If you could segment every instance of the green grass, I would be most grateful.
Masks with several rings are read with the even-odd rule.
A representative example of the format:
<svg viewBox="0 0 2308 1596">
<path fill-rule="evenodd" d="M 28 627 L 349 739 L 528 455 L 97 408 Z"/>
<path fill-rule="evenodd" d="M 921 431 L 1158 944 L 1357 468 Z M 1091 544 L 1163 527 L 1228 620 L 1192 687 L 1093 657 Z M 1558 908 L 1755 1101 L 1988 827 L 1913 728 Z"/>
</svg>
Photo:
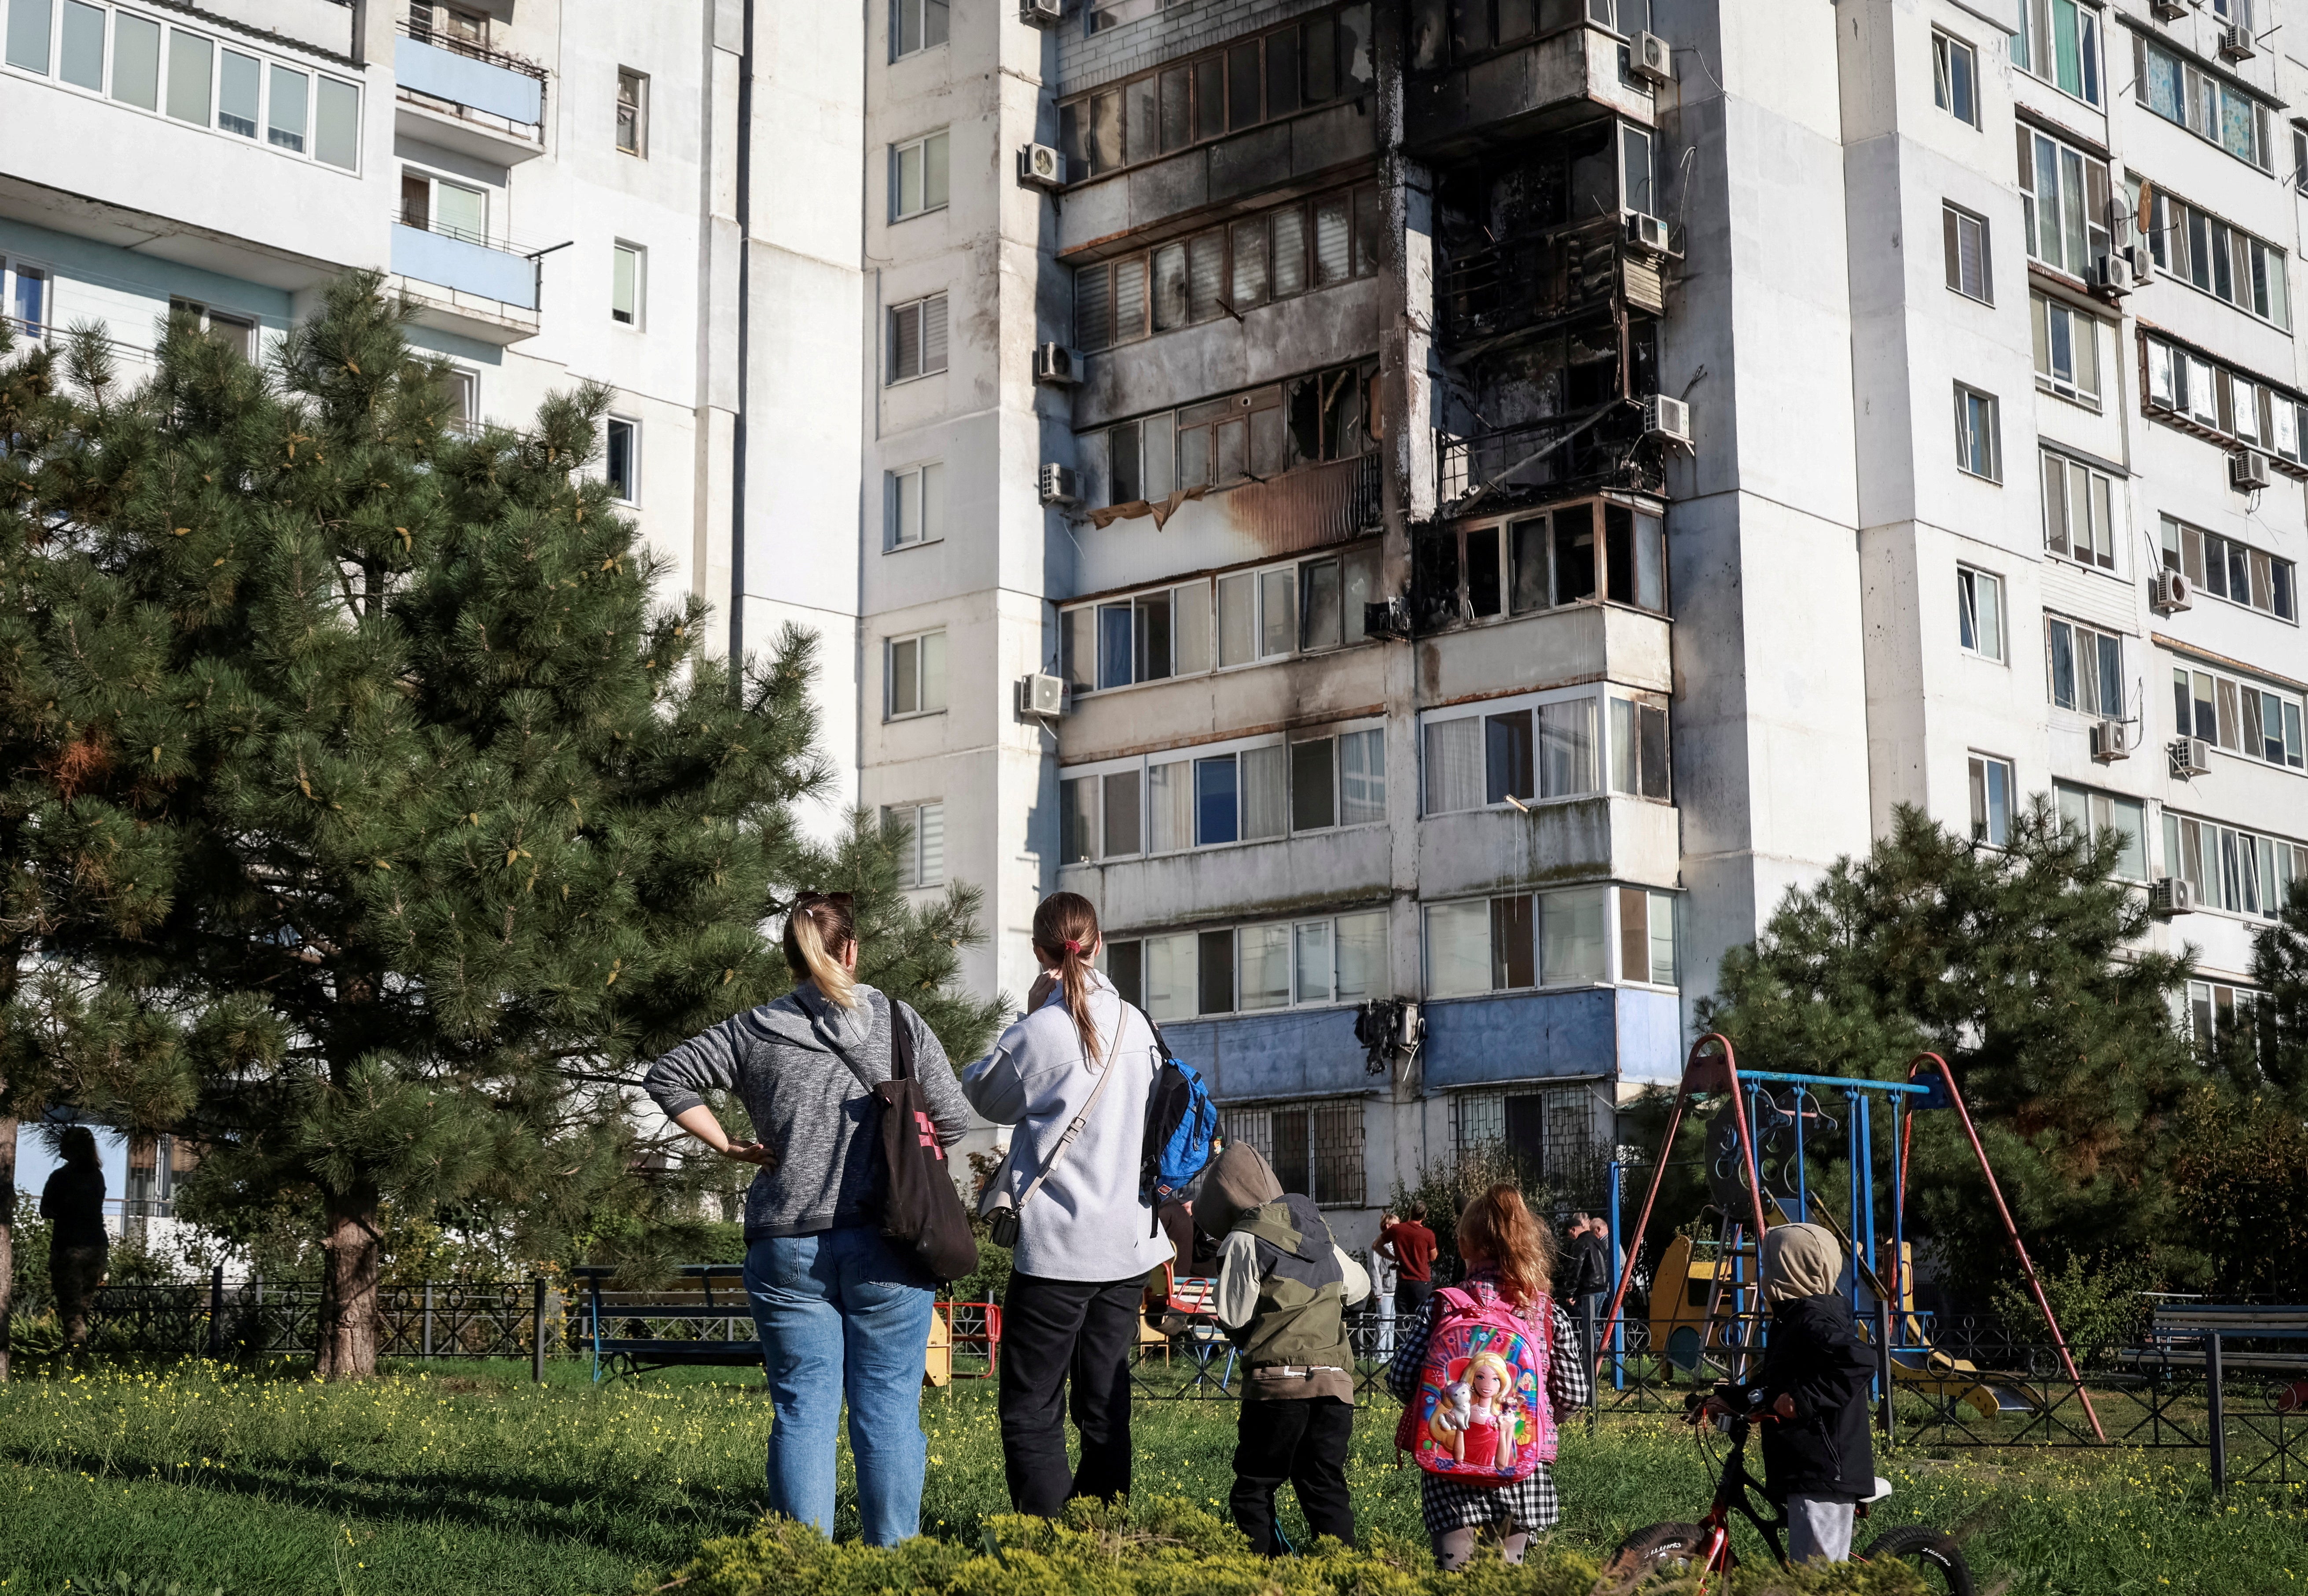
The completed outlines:
<svg viewBox="0 0 2308 1596">
<path fill-rule="evenodd" d="M 757 1514 L 767 1402 L 733 1370 L 664 1373 L 595 1390 L 580 1367 L 556 1364 L 541 1389 L 518 1366 L 481 1364 L 324 1388 L 284 1369 L 252 1375 L 204 1366 L 22 1379 L 0 1393 L 0 1592 L 54 1592 L 126 1574 L 249 1596 L 314 1592 L 630 1592 L 637 1576 L 664 1577 L 709 1538 L 741 1531 Z M 1909 1451 L 1879 1463 L 1898 1489 L 1875 1525 L 1922 1521 L 1956 1531 L 1988 1592 L 2274 1593 L 2308 1587 L 2308 1504 L 2244 1496 L 2215 1506 L 2197 1454 L 2079 1453 L 1920 1455 Z M 1566 1435 L 1558 1471 L 1569 1541 L 1601 1552 L 1632 1526 L 1703 1510 L 1710 1482 L 1705 1459 L 1686 1431 L 1660 1420 L 1624 1419 Z M 1006 1510 L 992 1389 L 975 1381 L 924 1398 L 932 1460 L 924 1523 L 933 1533 L 974 1540 L 986 1517 Z M 1223 1402 L 1142 1402 L 1136 1411 L 1137 1490 L 1222 1506 L 1229 1481 L 1236 1410 Z M 1417 1471 L 1392 1463 L 1392 1412 L 1372 1408 L 1358 1421 L 1349 1476 L 1361 1523 L 1408 1539 L 1418 1537 Z M 840 1531 L 855 1533 L 855 1512 L 845 1485 Z M 1301 1532 L 1285 1490 L 1287 1531 Z"/>
</svg>

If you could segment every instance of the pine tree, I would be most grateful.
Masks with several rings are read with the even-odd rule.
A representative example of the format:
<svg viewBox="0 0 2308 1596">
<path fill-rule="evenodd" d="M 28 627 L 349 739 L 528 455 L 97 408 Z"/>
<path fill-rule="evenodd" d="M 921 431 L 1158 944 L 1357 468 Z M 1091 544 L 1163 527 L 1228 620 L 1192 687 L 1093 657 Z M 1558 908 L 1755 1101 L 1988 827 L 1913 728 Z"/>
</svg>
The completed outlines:
<svg viewBox="0 0 2308 1596">
<path fill-rule="evenodd" d="M 2190 961 L 2142 947 L 2150 922 L 2144 894 L 2115 876 L 2116 838 L 2087 839 L 2040 798 L 2016 817 L 2005 849 L 1974 846 L 1905 806 L 1865 859 L 1840 859 L 1813 888 L 1790 891 L 1756 942 L 1723 960 L 1718 993 L 1700 1004 L 1701 1027 L 1730 1035 L 1745 1066 L 1813 1074 L 1899 1077 L 1917 1051 L 1934 1050 L 1949 1059 L 2030 1250 L 2052 1260 L 2123 1249 L 2141 1255 L 2159 1240 L 2159 1160 L 2169 1152 L 2159 1134 L 2183 1091 L 2204 1077 L 2173 1009 Z M 1949 1114 L 1919 1116 L 1911 1191 L 1951 1279 L 1982 1292 L 2011 1258 L 1968 1145 Z"/>
<path fill-rule="evenodd" d="M 2261 927 L 2254 936 L 2252 977 L 2261 994 L 2252 1028 L 2257 1067 L 2272 1093 L 2295 1118 L 2308 1109 L 2308 877 L 2295 878 L 2277 923 Z"/>
<path fill-rule="evenodd" d="M 77 421 L 43 448 L 13 515 L 0 713 L 19 752 L 5 800 L 27 899 L 10 917 L 62 977 L 41 1010 L 56 1068 L 82 1100 L 194 1136 L 206 1150 L 193 1206 L 212 1216 L 283 1197 L 317 1210 L 323 1264 L 320 1373 L 346 1378 L 375 1368 L 379 1205 L 492 1211 L 548 1236 L 577 1229 L 629 1178 L 634 1063 L 789 984 L 762 925 L 797 885 L 835 884 L 871 840 L 832 858 L 801 835 L 794 809 L 829 783 L 808 699 L 814 640 L 788 629 L 766 666 L 737 669 L 695 651 L 703 601 L 652 602 L 663 567 L 587 472 L 608 396 L 596 387 L 547 400 L 530 431 L 452 432 L 436 367 L 412 356 L 373 274 L 340 280 L 267 373 L 176 323 L 148 384 L 125 395 L 93 339 L 74 345 Z M 942 988 L 976 925 L 966 893 L 924 915 L 884 905 L 888 959 Z M 942 992 L 925 1006 L 957 1048 L 975 1046 L 992 1011 Z"/>
</svg>

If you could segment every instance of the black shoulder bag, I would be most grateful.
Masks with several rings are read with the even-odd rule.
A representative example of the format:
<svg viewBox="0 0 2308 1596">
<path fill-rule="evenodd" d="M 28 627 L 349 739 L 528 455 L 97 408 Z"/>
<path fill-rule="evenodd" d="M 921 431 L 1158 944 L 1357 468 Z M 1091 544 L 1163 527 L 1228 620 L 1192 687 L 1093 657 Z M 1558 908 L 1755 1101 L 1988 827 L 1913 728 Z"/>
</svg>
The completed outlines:
<svg viewBox="0 0 2308 1596">
<path fill-rule="evenodd" d="M 913 1041 L 906 1011 L 895 999 L 888 999 L 891 1042 L 891 1079 L 874 1083 L 845 1052 L 842 1056 L 877 1104 L 880 1143 L 886 1179 L 881 1234 L 899 1246 L 910 1248 L 922 1266 L 943 1283 L 971 1274 L 978 1264 L 977 1248 L 969 1221 L 916 1073 Z"/>
</svg>

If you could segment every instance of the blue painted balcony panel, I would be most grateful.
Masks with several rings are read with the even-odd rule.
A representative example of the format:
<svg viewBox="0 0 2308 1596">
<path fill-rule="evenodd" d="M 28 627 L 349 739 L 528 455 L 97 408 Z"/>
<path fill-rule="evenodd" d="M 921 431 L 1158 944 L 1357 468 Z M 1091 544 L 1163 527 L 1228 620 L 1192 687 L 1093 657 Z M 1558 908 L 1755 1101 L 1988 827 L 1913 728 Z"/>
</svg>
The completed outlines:
<svg viewBox="0 0 2308 1596">
<path fill-rule="evenodd" d="M 1427 1005 L 1424 1079 L 1430 1091 L 1539 1079 L 1601 1076 L 1633 1083 L 1672 1083 L 1679 1076 L 1683 1055 L 1680 1004 L 1675 994 L 1635 988 L 1589 988 L 1439 1002 Z"/>
<path fill-rule="evenodd" d="M 1351 1094 L 1383 1086 L 1383 1081 L 1367 1074 L 1366 1050 L 1354 1038 L 1355 1012 L 1351 1008 L 1272 1013 L 1164 1026 L 1164 1034 L 1180 1057 L 1204 1074 L 1215 1096 L 1230 1101 Z"/>
<path fill-rule="evenodd" d="M 519 124 L 541 123 L 544 86 L 540 79 L 418 39 L 403 37 L 395 40 L 394 67 L 397 84 L 417 92 L 494 114 Z"/>
<path fill-rule="evenodd" d="M 535 263 L 526 258 L 447 234 L 412 228 L 396 222 L 392 228 L 391 269 L 400 275 L 533 311 L 538 309 Z"/>
</svg>

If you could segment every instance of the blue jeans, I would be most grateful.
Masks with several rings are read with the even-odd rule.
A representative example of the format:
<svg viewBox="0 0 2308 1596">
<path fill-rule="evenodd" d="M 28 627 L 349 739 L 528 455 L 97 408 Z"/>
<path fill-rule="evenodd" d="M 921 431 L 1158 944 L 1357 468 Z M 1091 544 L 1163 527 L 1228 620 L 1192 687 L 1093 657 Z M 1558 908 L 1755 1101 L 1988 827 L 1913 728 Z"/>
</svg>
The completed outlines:
<svg viewBox="0 0 2308 1596">
<path fill-rule="evenodd" d="M 871 1224 L 755 1242 L 747 1252 L 744 1279 L 762 1348 L 774 1417 L 767 1454 L 768 1505 L 772 1512 L 832 1531 L 837 1426 L 846 1393 L 864 1541 L 890 1546 L 918 1533 L 926 1448 L 918 1412 L 934 1293 L 913 1260 L 896 1252 Z"/>
</svg>

